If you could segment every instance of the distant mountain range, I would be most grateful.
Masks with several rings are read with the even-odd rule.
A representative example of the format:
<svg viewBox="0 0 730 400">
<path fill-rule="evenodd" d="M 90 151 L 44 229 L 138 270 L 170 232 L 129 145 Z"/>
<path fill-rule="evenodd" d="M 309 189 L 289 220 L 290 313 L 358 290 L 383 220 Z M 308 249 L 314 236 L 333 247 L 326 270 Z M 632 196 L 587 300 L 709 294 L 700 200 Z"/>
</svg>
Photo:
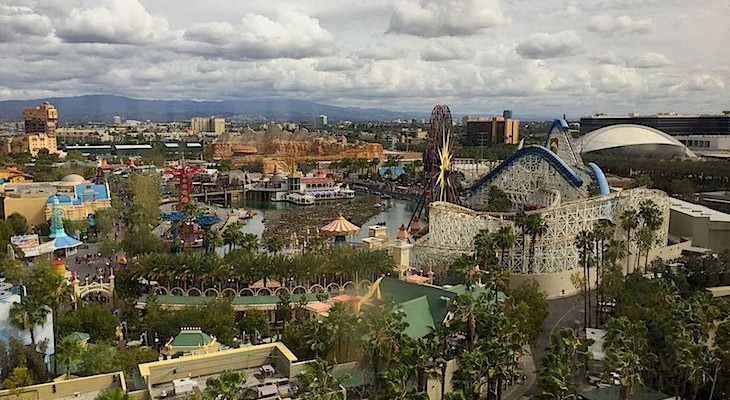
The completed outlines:
<svg viewBox="0 0 730 400">
<path fill-rule="evenodd" d="M 398 119 L 429 118 L 431 112 L 415 113 L 408 113 L 377 109 L 368 109 L 352 107 L 337 107 L 304 100 L 274 100 L 270 99 L 256 100 L 192 101 L 142 100 L 112 95 L 86 95 L 74 97 L 64 97 L 28 100 L 16 100 L 0 101 L 0 120 L 17 121 L 21 119 L 21 110 L 25 107 L 38 105 L 45 101 L 51 102 L 58 110 L 60 123 L 77 122 L 111 122 L 113 116 L 120 116 L 124 119 L 161 122 L 168 121 L 184 121 L 196 116 L 222 116 L 228 119 L 238 118 L 244 120 L 272 120 L 311 123 L 320 115 L 327 115 L 329 121 L 349 120 L 354 121 L 389 121 Z"/>
</svg>

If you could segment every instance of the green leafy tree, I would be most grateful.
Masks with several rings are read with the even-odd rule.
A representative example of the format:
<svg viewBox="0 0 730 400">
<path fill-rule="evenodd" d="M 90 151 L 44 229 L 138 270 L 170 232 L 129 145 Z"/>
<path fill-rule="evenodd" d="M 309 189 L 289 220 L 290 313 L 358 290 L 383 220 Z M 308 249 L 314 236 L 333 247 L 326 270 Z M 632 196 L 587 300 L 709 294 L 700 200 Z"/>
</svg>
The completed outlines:
<svg viewBox="0 0 730 400">
<path fill-rule="evenodd" d="M 488 194 L 488 211 L 493 212 L 509 212 L 512 208 L 512 203 L 508 195 L 503 191 L 496 186 L 490 186 Z"/>
<path fill-rule="evenodd" d="M 70 372 L 71 366 L 81 360 L 84 352 L 84 346 L 80 341 L 71 339 L 65 339 L 57 343 L 55 357 L 60 364 L 64 367 L 67 379 L 71 375 Z"/>
<path fill-rule="evenodd" d="M 203 399 L 208 400 L 252 400 L 258 398 L 258 393 L 252 388 L 244 387 L 248 377 L 245 372 L 238 372 L 226 371 L 217 377 L 208 378 L 206 382 L 206 387 L 203 393 Z"/>
<path fill-rule="evenodd" d="M 32 374 L 27 367 L 15 367 L 7 378 L 2 381 L 2 386 L 7 389 L 9 389 L 10 394 L 17 399 L 22 398 L 23 388 L 26 386 L 33 384 Z"/>
<path fill-rule="evenodd" d="M 317 358 L 307 364 L 307 369 L 297 377 L 299 389 L 297 396 L 303 400 L 345 400 L 345 394 L 342 388 L 342 384 L 346 383 L 350 378 L 347 374 L 336 376 L 333 373 L 333 365 L 322 359 Z"/>
<path fill-rule="evenodd" d="M 515 286 L 510 293 L 510 297 L 512 306 L 507 308 L 506 311 L 512 320 L 519 321 L 517 329 L 527 335 L 529 341 L 534 344 L 542 330 L 543 324 L 549 313 L 546 293 L 541 290 L 539 283 L 536 280 L 532 279 Z"/>
<path fill-rule="evenodd" d="M 131 400 L 131 396 L 127 393 L 125 393 L 121 388 L 117 388 L 113 390 L 106 390 L 101 392 L 94 400 Z"/>
<path fill-rule="evenodd" d="M 87 344 L 79 358 L 80 364 L 79 364 L 81 375 L 93 375 L 113 372 L 119 370 L 115 348 L 110 345 L 103 343 L 99 344 Z"/>
<path fill-rule="evenodd" d="M 540 361 L 540 367 L 537 384 L 538 395 L 540 399 L 551 400 L 570 400 L 577 399 L 577 391 L 576 376 L 587 360 L 589 343 L 585 340 L 578 337 L 573 329 L 566 327 L 552 334 L 550 338 L 550 344 Z"/>
<path fill-rule="evenodd" d="M 607 326 L 606 340 L 604 344 L 606 355 L 604 362 L 604 369 L 607 380 L 613 380 L 616 373 L 620 386 L 620 400 L 627 400 L 636 387 L 643 384 L 642 372 L 646 371 L 650 355 L 648 341 L 648 330 L 643 322 L 633 322 L 624 317 L 612 319 Z"/>
<path fill-rule="evenodd" d="M 21 235 L 25 234 L 29 232 L 29 228 L 27 220 L 24 216 L 16 212 L 9 215 L 6 219 L 6 223 L 10 226 L 12 230 L 14 235 Z"/>
</svg>

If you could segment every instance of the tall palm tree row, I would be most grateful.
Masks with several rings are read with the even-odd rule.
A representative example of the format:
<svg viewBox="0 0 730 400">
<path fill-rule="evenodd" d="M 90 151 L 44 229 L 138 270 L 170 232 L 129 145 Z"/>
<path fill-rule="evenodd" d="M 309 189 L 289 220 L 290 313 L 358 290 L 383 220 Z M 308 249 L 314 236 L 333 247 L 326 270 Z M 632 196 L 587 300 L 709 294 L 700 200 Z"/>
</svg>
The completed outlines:
<svg viewBox="0 0 730 400">
<path fill-rule="evenodd" d="M 219 289 L 229 287 L 239 290 L 259 280 L 269 281 L 275 279 L 287 285 L 311 285 L 317 283 L 325 286 L 331 283 L 357 282 L 366 279 L 372 281 L 382 275 L 393 271 L 394 263 L 392 259 L 385 251 L 362 249 L 349 249 L 333 248 L 323 253 L 307 252 L 297 255 L 289 255 L 261 251 L 251 238 L 240 248 L 229 251 L 224 258 L 198 253 L 180 253 L 176 254 L 152 253 L 138 257 L 131 266 L 131 278 L 136 279 L 143 278 L 156 281 L 169 288 L 176 287 L 188 288 L 193 287 L 204 289 L 212 287 Z M 216 238 L 209 238 L 211 244 Z"/>
<path fill-rule="evenodd" d="M 578 233 L 575 239 L 574 244 L 578 250 L 581 266 L 583 269 L 582 290 L 584 297 L 584 329 L 590 327 L 591 323 L 590 312 L 590 269 L 592 262 L 592 251 L 594 238 L 592 232 L 583 230 Z"/>
</svg>

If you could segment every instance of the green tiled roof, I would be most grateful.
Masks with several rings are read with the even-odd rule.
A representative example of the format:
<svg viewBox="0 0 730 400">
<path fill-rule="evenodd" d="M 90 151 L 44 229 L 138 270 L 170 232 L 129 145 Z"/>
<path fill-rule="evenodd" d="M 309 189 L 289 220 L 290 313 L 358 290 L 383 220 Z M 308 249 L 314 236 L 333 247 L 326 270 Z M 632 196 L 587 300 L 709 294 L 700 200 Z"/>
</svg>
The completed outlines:
<svg viewBox="0 0 730 400">
<path fill-rule="evenodd" d="M 390 276 L 386 276 L 382 278 L 380 285 L 380 293 L 385 298 L 389 298 L 399 304 L 402 304 L 425 296 L 428 305 L 427 311 L 430 315 L 432 323 L 441 324 L 447 315 L 449 304 L 453 299 L 457 297 L 456 293 L 438 287 L 407 282 Z"/>
<path fill-rule="evenodd" d="M 189 347 L 202 346 L 206 346 L 210 344 L 213 340 L 211 336 L 201 331 L 184 331 L 177 334 L 171 344 L 171 345 L 180 347 L 182 346 Z"/>
<path fill-rule="evenodd" d="M 185 296 L 163 295 L 157 295 L 157 299 L 160 304 L 185 305 L 204 305 L 215 299 L 215 297 L 197 296 Z M 241 305 L 276 305 L 280 300 L 278 296 L 238 296 L 233 299 L 232 306 Z M 307 301 L 317 301 L 317 294 L 311 293 L 306 295 Z M 301 295 L 296 294 L 291 296 L 291 300 L 292 304 L 299 302 Z M 147 303 L 147 295 L 143 295 L 137 300 L 142 303 Z"/>
<path fill-rule="evenodd" d="M 425 336 L 434 331 L 435 324 L 440 324 L 444 321 L 434 321 L 429 306 L 427 298 L 424 296 L 404 302 L 396 306 L 405 313 L 405 321 L 409 324 L 404 333 L 413 338 L 420 338 Z"/>
<path fill-rule="evenodd" d="M 599 388 L 583 392 L 579 394 L 579 398 L 586 400 L 611 400 L 618 399 L 620 394 L 620 390 L 618 386 L 607 387 Z M 636 387 L 633 394 L 628 397 L 628 400 L 662 400 L 670 398 L 672 396 L 665 395 L 653 389 L 644 387 Z"/>
<path fill-rule="evenodd" d="M 86 342 L 90 339 L 90 335 L 84 332 L 80 332 L 76 331 L 68 335 L 63 338 L 62 340 L 68 340 L 75 341 Z"/>
<path fill-rule="evenodd" d="M 487 299 L 491 301 L 494 297 L 494 293 L 492 290 L 482 286 L 474 285 L 473 290 L 474 294 L 478 295 L 483 294 L 487 294 Z M 467 286 L 463 284 L 452 286 L 444 289 L 460 295 L 467 291 Z M 507 297 L 503 292 L 498 292 L 498 297 L 501 301 Z"/>
</svg>

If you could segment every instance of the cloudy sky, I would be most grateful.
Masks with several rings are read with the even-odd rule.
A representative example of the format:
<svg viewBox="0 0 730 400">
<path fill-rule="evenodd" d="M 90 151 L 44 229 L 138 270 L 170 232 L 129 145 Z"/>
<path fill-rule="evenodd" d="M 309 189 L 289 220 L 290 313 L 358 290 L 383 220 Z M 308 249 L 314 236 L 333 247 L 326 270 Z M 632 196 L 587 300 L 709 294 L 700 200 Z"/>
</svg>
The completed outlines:
<svg viewBox="0 0 730 400">
<path fill-rule="evenodd" d="M 456 114 L 489 114 L 512 108 L 516 115 L 577 116 L 598 112 L 616 113 L 674 111 L 682 113 L 717 113 L 730 107 L 730 2 L 726 0 L 681 1 L 673 0 L 275 0 L 0 0 L 0 99 L 19 99 L 99 93 L 158 99 L 290 98 L 312 100 L 334 105 L 372 107 L 406 111 L 429 111 L 435 103 L 447 103 Z"/>
</svg>

